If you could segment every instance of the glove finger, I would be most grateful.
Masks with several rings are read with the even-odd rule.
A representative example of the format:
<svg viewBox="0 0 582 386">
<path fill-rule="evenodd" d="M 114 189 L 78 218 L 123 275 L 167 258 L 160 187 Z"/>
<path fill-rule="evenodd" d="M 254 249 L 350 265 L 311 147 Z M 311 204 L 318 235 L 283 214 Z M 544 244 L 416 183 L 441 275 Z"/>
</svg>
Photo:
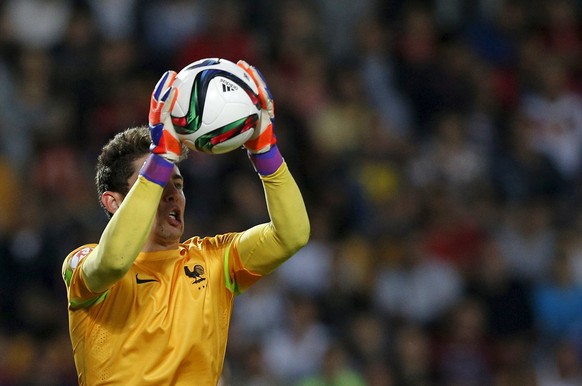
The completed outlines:
<svg viewBox="0 0 582 386">
<path fill-rule="evenodd" d="M 166 131 L 179 141 L 179 138 L 176 132 L 170 115 L 168 113 L 163 119 L 162 124 L 163 122 L 163 130 Z"/>
<path fill-rule="evenodd" d="M 275 118 L 274 105 L 274 101 L 272 95 L 264 77 L 260 71 L 254 67 L 252 67 L 257 76 L 260 80 L 260 85 L 259 89 L 264 93 L 262 97 L 264 101 L 265 108 L 268 112 L 271 119 Z"/>
<path fill-rule="evenodd" d="M 162 114 L 166 114 L 172 110 L 177 100 L 178 93 L 178 89 L 174 88 L 175 87 L 170 87 L 167 91 L 162 98 L 163 98 Z"/>
<path fill-rule="evenodd" d="M 157 83 L 154 89 L 152 96 L 153 100 L 160 101 L 160 96 L 165 94 L 167 89 L 173 84 L 177 75 L 176 71 L 169 70 L 164 73 Z"/>
<path fill-rule="evenodd" d="M 246 61 L 242 60 L 238 60 L 236 64 L 244 70 L 246 71 L 244 72 L 248 72 L 248 70 L 250 67 L 250 66 Z"/>
<path fill-rule="evenodd" d="M 270 92 L 266 88 L 266 84 L 263 77 L 258 73 L 254 67 L 250 65 L 244 60 L 239 60 L 236 64 L 240 67 L 248 74 L 255 84 L 257 86 L 259 99 L 262 108 L 267 109 L 268 107 L 268 101 L 267 101 L 270 97 Z"/>
<path fill-rule="evenodd" d="M 163 122 L 163 134 L 165 137 L 164 141 L 166 146 L 166 150 L 178 156 L 181 154 L 181 141 L 176 132 L 170 116 L 168 113 Z"/>
<path fill-rule="evenodd" d="M 171 111 L 176 103 L 178 90 L 173 87 L 169 87 L 161 97 L 159 97 L 159 101 L 157 102 L 152 98 L 151 106 L 149 116 L 149 122 L 154 124 L 165 121 L 166 116 L 169 116 Z"/>
<path fill-rule="evenodd" d="M 272 95 L 266 83 L 266 81 L 260 70 L 253 66 L 251 66 L 251 70 L 254 72 L 256 80 L 257 78 L 258 80 L 261 88 L 265 90 L 268 98 L 272 100 Z"/>
<path fill-rule="evenodd" d="M 160 96 L 164 90 L 165 89 L 165 85 L 170 75 L 169 71 L 166 71 L 158 81 L 155 86 L 152 94 L 152 98 L 156 101 L 160 101 Z"/>
<path fill-rule="evenodd" d="M 176 96 L 176 89 L 172 87 L 171 87 L 167 89 L 166 90 L 159 99 L 158 105 L 160 110 L 163 113 L 169 111 L 169 108 L 172 107 L 175 102 Z"/>
<path fill-rule="evenodd" d="M 253 66 L 250 66 L 250 70 L 253 78 L 258 86 L 259 94 L 259 98 L 261 101 L 262 107 L 268 111 L 271 118 L 274 118 L 274 105 L 272 95 L 269 88 L 266 83 L 265 79 L 262 74 L 258 69 Z"/>
</svg>

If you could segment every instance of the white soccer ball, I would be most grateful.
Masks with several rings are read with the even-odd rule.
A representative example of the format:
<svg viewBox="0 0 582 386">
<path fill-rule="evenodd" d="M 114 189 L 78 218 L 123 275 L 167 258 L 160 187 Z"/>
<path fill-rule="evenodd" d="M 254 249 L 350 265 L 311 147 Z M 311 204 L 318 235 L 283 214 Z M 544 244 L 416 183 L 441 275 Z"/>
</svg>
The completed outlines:
<svg viewBox="0 0 582 386">
<path fill-rule="evenodd" d="M 253 134 L 258 122 L 260 109 L 257 86 L 245 71 L 234 63 L 225 59 L 215 58 L 208 58 L 199 60 L 187 66 L 178 73 L 174 85 L 178 90 L 177 100 L 171 112 L 172 121 L 176 132 L 186 146 L 193 150 L 206 153 L 219 154 L 228 152 L 241 147 Z"/>
</svg>

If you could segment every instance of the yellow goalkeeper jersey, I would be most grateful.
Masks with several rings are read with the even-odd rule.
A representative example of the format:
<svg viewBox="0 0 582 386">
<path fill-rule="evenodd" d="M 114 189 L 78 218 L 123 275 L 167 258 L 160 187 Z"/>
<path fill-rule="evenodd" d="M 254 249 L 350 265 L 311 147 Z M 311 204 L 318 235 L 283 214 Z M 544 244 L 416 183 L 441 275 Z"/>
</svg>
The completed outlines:
<svg viewBox="0 0 582 386">
<path fill-rule="evenodd" d="M 138 224 L 147 232 L 147 218 L 134 218 L 146 212 L 134 208 L 157 207 L 159 187 L 140 177 L 109 224 L 115 231 L 105 232 L 99 244 L 86 244 L 72 251 L 63 262 L 63 276 L 67 289 L 70 333 L 79 382 L 81 386 L 110 385 L 195 385 L 199 386 L 216 385 L 222 372 L 234 297 L 282 263 L 306 242 L 309 232 L 309 223 L 301 195 L 285 163 L 274 174 L 261 176 L 271 222 L 250 228 L 240 233 L 229 233 L 212 237 L 193 237 L 180 244 L 177 249 L 139 253 L 124 276 L 101 293 L 93 293 L 87 284 L 84 265 L 93 260 L 99 251 L 107 253 L 107 243 L 115 242 L 115 250 L 131 249 L 140 234 L 130 227 L 132 222 Z"/>
<path fill-rule="evenodd" d="M 97 244 L 85 245 L 72 252 L 65 261 L 64 274 L 69 293 L 70 332 L 80 385 L 122 384 L 127 385 L 216 385 L 222 370 L 234 295 L 241 289 L 247 287 L 260 277 L 245 270 L 239 259 L 234 242 L 240 234 L 232 233 L 215 237 L 193 238 L 180 245 L 179 250 L 140 253 L 127 275 L 103 294 L 94 294 L 87 288 L 80 270 L 84 258 Z M 200 342 L 194 346 L 182 342 Z"/>
</svg>

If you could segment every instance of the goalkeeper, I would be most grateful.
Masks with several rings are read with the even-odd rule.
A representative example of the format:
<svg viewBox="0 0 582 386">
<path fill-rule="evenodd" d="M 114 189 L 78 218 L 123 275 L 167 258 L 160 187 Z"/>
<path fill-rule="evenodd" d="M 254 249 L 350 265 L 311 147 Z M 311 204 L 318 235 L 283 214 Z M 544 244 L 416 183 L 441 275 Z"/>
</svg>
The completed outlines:
<svg viewBox="0 0 582 386">
<path fill-rule="evenodd" d="M 148 127 L 132 128 L 118 134 L 104 147 L 98 159 L 96 182 L 101 204 L 110 217 L 98 244 L 86 244 L 72 251 L 64 261 L 62 271 L 67 290 L 70 335 L 80 385 L 217 385 L 221 375 L 227 342 L 228 329 L 235 296 L 272 271 L 308 242 L 309 223 L 302 196 L 277 147 L 272 128 L 273 101 L 261 75 L 251 66 L 241 60 L 239 64 L 259 86 L 262 108 L 259 129 L 245 145 L 251 161 L 263 184 L 270 221 L 239 233 L 228 233 L 211 237 L 192 237 L 183 242 L 185 199 L 182 176 L 177 165 L 186 155 L 186 149 L 176 136 L 169 115 L 177 94 L 172 87 L 176 72 L 167 71 L 152 92 Z"/>
</svg>

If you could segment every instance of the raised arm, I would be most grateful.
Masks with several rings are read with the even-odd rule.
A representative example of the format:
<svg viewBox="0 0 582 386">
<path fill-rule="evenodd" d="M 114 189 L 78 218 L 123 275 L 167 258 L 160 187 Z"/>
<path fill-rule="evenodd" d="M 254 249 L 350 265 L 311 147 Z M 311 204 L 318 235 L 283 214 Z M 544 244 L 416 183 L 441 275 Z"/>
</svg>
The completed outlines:
<svg viewBox="0 0 582 386">
<path fill-rule="evenodd" d="M 174 170 L 174 163 L 180 159 L 181 145 L 172 126 L 169 114 L 177 96 L 171 86 L 176 76 L 176 72 L 168 71 L 161 77 L 152 94 L 149 117 L 149 126 L 151 138 L 150 154 L 141 168 L 136 181 L 126 196 L 122 197 L 119 193 L 107 192 L 111 204 L 113 214 L 100 239 L 99 244 L 85 259 L 81 270 L 88 289 L 97 293 L 104 291 L 125 275 L 144 246 L 150 232 L 162 193 Z"/>
<path fill-rule="evenodd" d="M 253 136 L 245 145 L 252 163 L 262 180 L 270 219 L 269 223 L 258 225 L 244 232 L 239 240 L 238 249 L 239 255 L 246 269 L 256 274 L 263 275 L 269 274 L 308 242 L 310 231 L 309 220 L 303 199 L 299 189 L 280 153 L 276 143 L 276 138 L 273 132 L 274 104 L 272 97 L 262 75 L 252 66 L 243 61 L 239 61 L 238 65 L 242 67 L 258 86 L 261 105 L 261 114 L 258 128 Z"/>
<path fill-rule="evenodd" d="M 259 275 L 265 275 L 270 273 L 307 243 L 310 235 L 310 225 L 304 202 L 301 193 L 286 164 L 282 163 L 274 173 L 267 175 L 261 175 L 270 219 L 269 223 L 258 225 L 244 232 L 239 241 L 238 249 L 241 260 L 248 270 Z M 279 152 L 275 145 L 272 151 Z"/>
</svg>

